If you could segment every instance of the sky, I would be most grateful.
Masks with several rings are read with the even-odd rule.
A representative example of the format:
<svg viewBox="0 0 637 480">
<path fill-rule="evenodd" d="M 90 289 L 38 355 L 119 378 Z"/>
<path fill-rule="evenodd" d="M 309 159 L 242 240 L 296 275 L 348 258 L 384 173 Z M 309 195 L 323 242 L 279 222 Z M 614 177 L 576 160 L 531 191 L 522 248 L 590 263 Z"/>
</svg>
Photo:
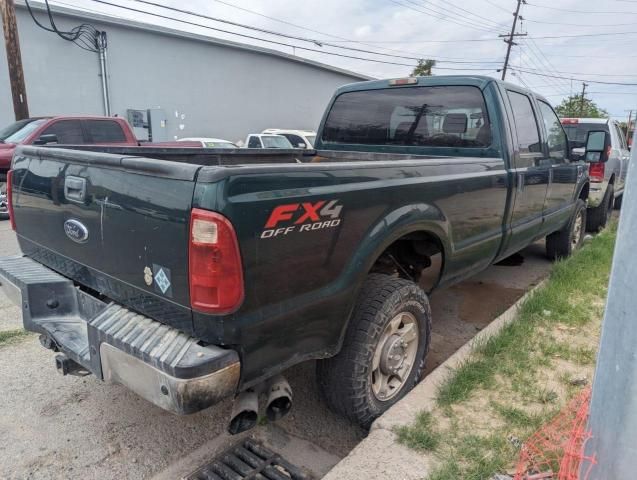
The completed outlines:
<svg viewBox="0 0 637 480">
<path fill-rule="evenodd" d="M 270 48 L 378 78 L 408 77 L 418 58 L 437 59 L 433 74 L 476 74 L 500 77 L 507 46 L 500 36 L 510 33 L 517 0 L 157 0 L 147 1 L 272 32 L 268 33 L 161 8 L 139 0 L 104 0 L 108 3 L 129 7 L 128 10 L 94 0 L 50 0 L 51 4 L 76 8 Z M 527 87 L 545 96 L 555 105 L 570 94 L 581 94 L 583 79 L 588 83 L 586 96 L 608 111 L 613 118 L 625 121 L 631 108 L 635 118 L 637 110 L 637 0 L 527 0 L 522 6 L 516 32 L 528 34 L 515 38 L 506 80 Z M 178 19 L 257 38 L 252 39 L 180 22 Z M 170 17 L 166 19 L 140 12 L 151 12 Z"/>
</svg>

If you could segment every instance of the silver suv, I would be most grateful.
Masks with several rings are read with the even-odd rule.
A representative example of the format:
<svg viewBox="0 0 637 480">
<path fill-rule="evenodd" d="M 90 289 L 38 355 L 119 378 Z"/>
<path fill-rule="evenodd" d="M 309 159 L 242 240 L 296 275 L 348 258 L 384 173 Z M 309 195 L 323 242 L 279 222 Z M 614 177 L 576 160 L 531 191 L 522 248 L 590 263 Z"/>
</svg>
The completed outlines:
<svg viewBox="0 0 637 480">
<path fill-rule="evenodd" d="M 571 150 L 571 159 L 576 160 L 583 159 L 587 136 L 589 131 L 607 131 L 610 135 L 611 144 L 607 162 L 594 162 L 589 164 L 590 188 L 588 200 L 587 231 L 597 231 L 605 226 L 612 211 L 613 207 L 620 209 L 630 157 L 629 149 L 624 134 L 617 121 L 604 118 L 562 118 L 561 121 L 568 137 Z"/>
</svg>

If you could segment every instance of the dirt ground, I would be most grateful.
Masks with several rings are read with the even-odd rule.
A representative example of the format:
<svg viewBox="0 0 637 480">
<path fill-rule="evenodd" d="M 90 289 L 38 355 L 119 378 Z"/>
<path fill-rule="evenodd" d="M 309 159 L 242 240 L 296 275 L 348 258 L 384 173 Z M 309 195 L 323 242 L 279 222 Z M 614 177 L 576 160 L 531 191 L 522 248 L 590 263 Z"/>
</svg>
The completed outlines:
<svg viewBox="0 0 637 480">
<path fill-rule="evenodd" d="M 86 479 L 139 479 L 152 477 L 171 478 L 195 470 L 200 462 L 234 441 L 225 432 L 231 409 L 229 401 L 192 416 L 178 417 L 153 406 L 122 387 L 102 384 L 93 377 L 62 377 L 55 372 L 52 353 L 42 348 L 35 334 L 0 347 L 0 383 L 2 390 L 0 409 L 0 479 L 46 479 L 69 478 L 76 475 Z M 434 320 L 431 350 L 427 362 L 427 372 L 431 371 L 547 274 L 551 265 L 544 257 L 544 244 L 538 243 L 522 252 L 523 262 L 516 266 L 493 266 L 468 281 L 434 293 L 431 299 Z M 276 424 L 257 427 L 254 433 L 280 451 L 290 452 L 291 460 L 301 463 L 319 476 L 325 473 L 363 438 L 364 431 L 328 411 L 319 397 L 315 383 L 313 361 L 292 368 L 286 373 L 294 392 L 294 406 L 290 415 Z M 0 293 L 0 331 L 21 327 L 19 311 Z M 19 249 L 7 222 L 0 222 L 0 256 L 17 254 Z"/>
</svg>

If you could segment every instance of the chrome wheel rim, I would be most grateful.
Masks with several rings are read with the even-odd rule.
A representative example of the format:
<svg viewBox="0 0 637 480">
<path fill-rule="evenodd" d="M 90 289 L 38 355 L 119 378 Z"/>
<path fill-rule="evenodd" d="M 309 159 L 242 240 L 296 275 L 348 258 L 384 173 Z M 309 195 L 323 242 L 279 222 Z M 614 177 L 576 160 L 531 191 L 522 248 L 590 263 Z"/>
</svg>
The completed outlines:
<svg viewBox="0 0 637 480">
<path fill-rule="evenodd" d="M 400 312 L 387 325 L 380 338 L 374 353 L 370 378 L 374 396 L 381 401 L 386 401 L 396 396 L 403 388 L 413 369 L 419 344 L 418 324 L 414 315 L 408 312 Z"/>
<path fill-rule="evenodd" d="M 577 215 L 573 227 L 571 243 L 573 248 L 576 248 L 579 244 L 582 233 L 583 223 L 583 215 L 581 210 Z"/>
</svg>

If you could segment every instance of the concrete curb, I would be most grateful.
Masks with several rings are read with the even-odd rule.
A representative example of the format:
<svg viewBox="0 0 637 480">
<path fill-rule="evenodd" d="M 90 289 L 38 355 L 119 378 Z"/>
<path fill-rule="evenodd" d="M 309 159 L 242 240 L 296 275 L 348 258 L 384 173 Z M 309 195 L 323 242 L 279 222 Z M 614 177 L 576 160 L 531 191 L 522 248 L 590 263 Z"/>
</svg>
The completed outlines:
<svg viewBox="0 0 637 480">
<path fill-rule="evenodd" d="M 394 428 L 411 425 L 420 411 L 432 409 L 435 405 L 435 400 L 439 385 L 446 379 L 450 372 L 458 367 L 469 358 L 477 345 L 495 335 L 507 325 L 514 321 L 521 306 L 528 297 L 547 283 L 546 278 L 530 290 L 515 303 L 428 375 L 424 380 L 395 405 L 386 412 L 373 423 L 369 435 L 325 476 L 322 480 L 338 480 L 351 479 L 382 480 L 390 478 L 394 480 L 421 480 L 429 475 L 433 466 L 431 459 L 398 443 Z"/>
</svg>

